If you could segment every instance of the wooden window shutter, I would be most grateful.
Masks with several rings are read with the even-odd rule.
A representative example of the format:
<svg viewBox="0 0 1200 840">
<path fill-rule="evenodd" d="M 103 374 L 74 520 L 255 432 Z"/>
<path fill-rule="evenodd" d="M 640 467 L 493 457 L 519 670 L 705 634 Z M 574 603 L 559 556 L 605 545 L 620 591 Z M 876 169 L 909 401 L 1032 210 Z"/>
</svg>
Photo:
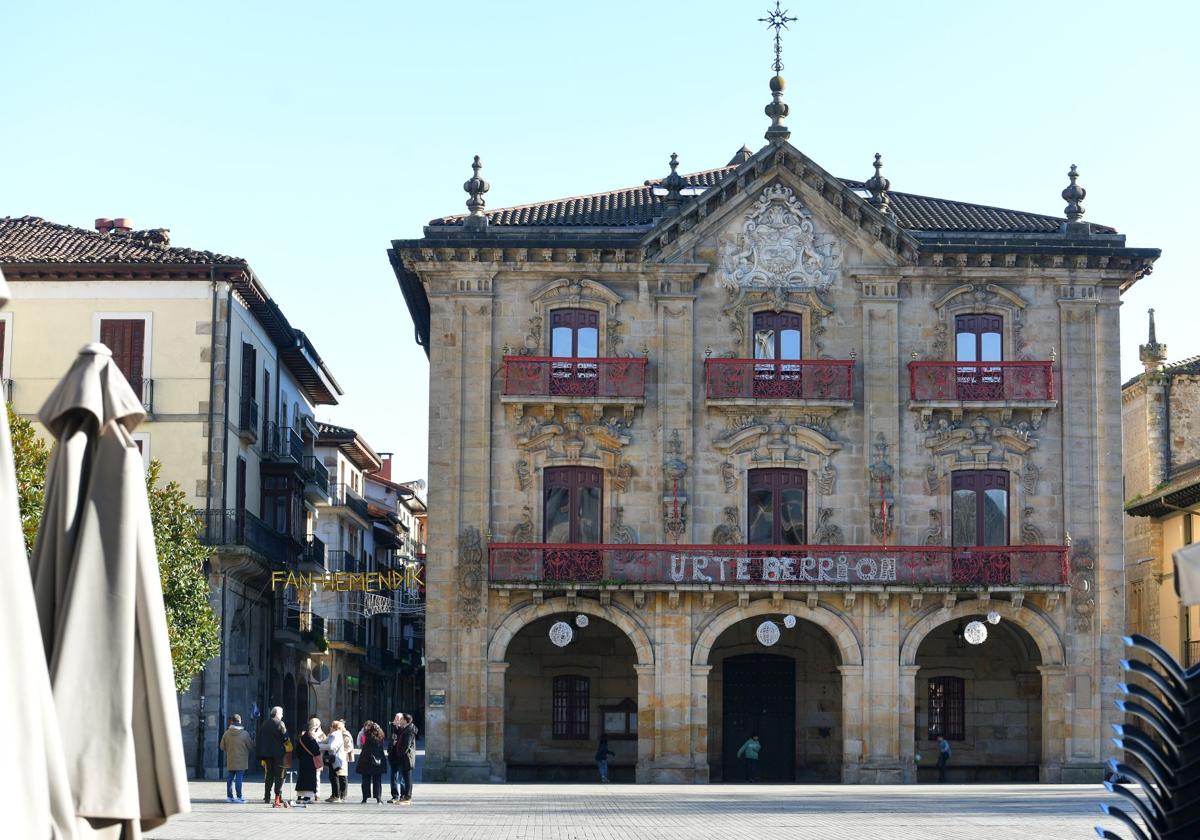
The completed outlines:
<svg viewBox="0 0 1200 840">
<path fill-rule="evenodd" d="M 112 352 L 114 360 L 136 393 L 142 394 L 143 367 L 144 359 L 145 323 L 144 319 L 102 319 L 100 326 L 100 339 Z"/>
</svg>

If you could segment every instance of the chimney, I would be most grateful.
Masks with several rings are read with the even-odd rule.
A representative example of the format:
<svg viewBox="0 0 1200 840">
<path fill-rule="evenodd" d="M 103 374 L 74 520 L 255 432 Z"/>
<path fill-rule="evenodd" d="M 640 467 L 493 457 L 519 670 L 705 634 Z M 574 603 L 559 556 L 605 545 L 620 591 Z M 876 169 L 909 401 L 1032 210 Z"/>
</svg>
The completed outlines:
<svg viewBox="0 0 1200 840">
<path fill-rule="evenodd" d="M 113 225 L 113 220 L 106 218 L 97 218 L 95 221 L 95 229 L 102 234 L 111 232 Z"/>
<path fill-rule="evenodd" d="M 382 466 L 378 473 L 379 476 L 385 480 L 392 481 L 392 457 L 393 453 L 387 452 L 382 452 L 377 454 L 379 454 L 382 464 Z"/>
<path fill-rule="evenodd" d="M 121 217 L 112 220 L 112 230 L 114 233 L 129 234 L 132 230 L 132 224 L 128 218 Z"/>
</svg>

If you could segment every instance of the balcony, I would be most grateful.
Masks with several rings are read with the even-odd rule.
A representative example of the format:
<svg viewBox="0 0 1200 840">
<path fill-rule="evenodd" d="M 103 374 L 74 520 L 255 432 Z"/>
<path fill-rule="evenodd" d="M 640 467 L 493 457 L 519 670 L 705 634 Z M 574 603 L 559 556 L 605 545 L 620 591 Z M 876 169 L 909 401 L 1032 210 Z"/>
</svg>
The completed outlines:
<svg viewBox="0 0 1200 840">
<path fill-rule="evenodd" d="M 248 444 L 252 444 L 258 441 L 258 403 L 251 398 L 243 397 L 240 402 L 239 408 L 238 429 L 239 439 Z"/>
<path fill-rule="evenodd" d="M 504 379 L 501 399 L 503 403 L 526 404 L 573 404 L 584 401 L 597 405 L 621 405 L 631 415 L 635 406 L 644 405 L 647 359 L 643 357 L 617 358 L 594 358 L 507 356 L 503 358 Z"/>
<path fill-rule="evenodd" d="M 331 572 L 343 572 L 358 573 L 365 572 L 365 567 L 356 556 L 347 550 L 337 549 L 326 550 L 326 568 Z"/>
<path fill-rule="evenodd" d="M 331 486 L 331 505 L 335 507 L 342 507 L 348 509 L 361 519 L 363 527 L 367 527 L 369 523 L 369 516 L 368 505 L 365 499 L 345 483 L 336 483 Z"/>
<path fill-rule="evenodd" d="M 566 584 L 621 585 L 679 588 L 810 586 L 814 584 L 834 586 L 965 587 L 1013 587 L 1062 586 L 1068 583 L 1067 547 L 1045 545 L 976 547 L 779 545 L 775 546 L 597 544 L 593 545 L 499 543 L 488 545 L 490 583 L 552 584 L 560 588 Z"/>
<path fill-rule="evenodd" d="M 321 574 L 326 570 L 326 547 L 322 540 L 312 535 L 308 540 L 299 560 L 300 572 Z"/>
<path fill-rule="evenodd" d="M 153 400 L 154 388 L 154 381 L 149 378 L 134 378 L 128 380 L 131 387 L 140 400 L 147 415 L 152 415 L 154 412 Z"/>
<path fill-rule="evenodd" d="M 356 648 L 358 653 L 365 653 L 366 644 L 365 637 L 365 627 L 347 619 L 330 619 L 325 622 L 326 626 L 326 638 L 330 645 L 342 648 Z"/>
<path fill-rule="evenodd" d="M 315 456 L 308 455 L 303 457 L 302 464 L 302 469 L 305 479 L 304 493 L 306 498 L 315 503 L 324 504 L 330 504 L 329 487 L 329 475 L 328 470 L 321 459 Z"/>
<path fill-rule="evenodd" d="M 295 561 L 297 553 L 296 544 L 288 537 L 275 531 L 250 512 L 242 510 L 196 510 L 196 515 L 201 524 L 199 536 L 202 544 L 219 547 L 242 547 L 252 550 L 266 560 L 271 567 L 281 569 Z"/>
<path fill-rule="evenodd" d="M 264 459 L 299 465 L 303 462 L 303 444 L 300 435 L 293 429 L 289 427 L 280 427 L 272 422 L 268 422 L 265 426 L 266 439 L 262 448 L 262 455 Z"/>
<path fill-rule="evenodd" d="M 926 419 L 934 408 L 948 408 L 957 413 L 967 409 L 983 409 L 992 407 L 1032 409 L 1039 418 L 1042 411 L 1056 406 L 1052 361 L 1023 361 L 1007 362 L 993 361 L 976 363 L 929 361 L 909 361 L 911 407 L 921 410 Z"/>
<path fill-rule="evenodd" d="M 853 403 L 855 360 L 789 360 L 710 358 L 705 360 L 706 399 L 710 403 L 734 405 L 754 404 L 761 400 L 802 402 L 809 405 L 845 407 Z"/>
<path fill-rule="evenodd" d="M 289 601 L 285 598 L 277 598 L 274 609 L 274 628 L 276 640 L 286 643 L 296 643 L 300 642 L 301 626 L 301 609 L 298 603 Z"/>
</svg>

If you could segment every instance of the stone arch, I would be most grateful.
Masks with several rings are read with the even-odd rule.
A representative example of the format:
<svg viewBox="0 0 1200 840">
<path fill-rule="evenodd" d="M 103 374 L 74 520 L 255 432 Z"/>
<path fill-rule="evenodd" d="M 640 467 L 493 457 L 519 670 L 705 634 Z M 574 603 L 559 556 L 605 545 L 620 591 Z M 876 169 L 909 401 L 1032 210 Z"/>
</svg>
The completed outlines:
<svg viewBox="0 0 1200 840">
<path fill-rule="evenodd" d="M 925 613 L 907 632 L 900 650 L 900 666 L 915 666 L 917 653 L 921 643 L 934 629 L 946 623 L 968 616 L 994 610 L 1000 614 L 1002 619 L 1011 621 L 1029 634 L 1037 645 L 1043 666 L 1062 667 L 1066 661 L 1064 644 L 1058 631 L 1045 615 L 1029 606 L 1015 607 L 1009 601 L 989 601 L 985 604 L 975 600 L 959 602 L 949 610 L 937 606 Z"/>
<path fill-rule="evenodd" d="M 863 662 L 862 645 L 857 632 L 841 613 L 823 604 L 811 609 L 804 601 L 785 600 L 782 607 L 769 598 L 748 603 L 744 606 L 733 605 L 713 616 L 700 632 L 693 646 L 693 667 L 707 666 L 710 652 L 723 632 L 738 622 L 753 617 L 784 612 L 795 615 L 798 619 L 808 621 L 824 629 L 834 641 L 840 653 L 842 666 L 861 667 Z"/>
<path fill-rule="evenodd" d="M 648 634 L 639 622 L 626 611 L 613 605 L 605 605 L 586 599 L 569 599 L 565 597 L 549 598 L 541 603 L 528 604 L 511 611 L 493 632 L 488 649 L 488 662 L 493 663 L 504 663 L 508 646 L 515 635 L 526 625 L 540 618 L 557 613 L 569 612 L 587 614 L 607 621 L 623 631 L 634 646 L 639 666 L 654 666 L 654 650 Z"/>
</svg>

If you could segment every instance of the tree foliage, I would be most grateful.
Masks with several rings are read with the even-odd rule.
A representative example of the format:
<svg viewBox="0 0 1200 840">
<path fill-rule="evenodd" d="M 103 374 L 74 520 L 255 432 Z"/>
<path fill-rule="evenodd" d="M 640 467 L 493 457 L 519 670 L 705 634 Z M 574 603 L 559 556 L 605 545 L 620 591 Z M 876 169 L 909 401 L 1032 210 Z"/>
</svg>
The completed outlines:
<svg viewBox="0 0 1200 840">
<path fill-rule="evenodd" d="M 172 482 L 163 487 L 157 487 L 161 464 L 153 460 L 147 473 L 147 487 L 167 618 L 176 687 L 177 691 L 185 691 L 207 662 L 219 653 L 220 641 L 219 623 L 209 601 L 209 586 L 203 567 L 211 552 L 199 539 L 200 523 L 179 484 Z"/>
<path fill-rule="evenodd" d="M 146 476 L 148 497 L 156 547 L 177 691 L 185 691 L 196 674 L 220 651 L 220 627 L 209 601 L 209 585 L 203 568 L 211 552 L 199 540 L 200 525 L 182 489 L 174 482 L 157 487 L 161 464 L 153 460 Z M 31 422 L 16 416 L 8 405 L 8 416 L 11 429 L 21 518 L 27 553 L 32 552 L 44 505 L 45 479 L 50 450 L 38 436 Z"/>
<path fill-rule="evenodd" d="M 9 404 L 5 404 L 11 433 L 18 490 L 19 510 L 27 554 L 31 554 L 39 525 L 44 502 L 46 472 L 50 451 L 47 445 L 37 434 L 31 422 L 16 415 Z"/>
</svg>

